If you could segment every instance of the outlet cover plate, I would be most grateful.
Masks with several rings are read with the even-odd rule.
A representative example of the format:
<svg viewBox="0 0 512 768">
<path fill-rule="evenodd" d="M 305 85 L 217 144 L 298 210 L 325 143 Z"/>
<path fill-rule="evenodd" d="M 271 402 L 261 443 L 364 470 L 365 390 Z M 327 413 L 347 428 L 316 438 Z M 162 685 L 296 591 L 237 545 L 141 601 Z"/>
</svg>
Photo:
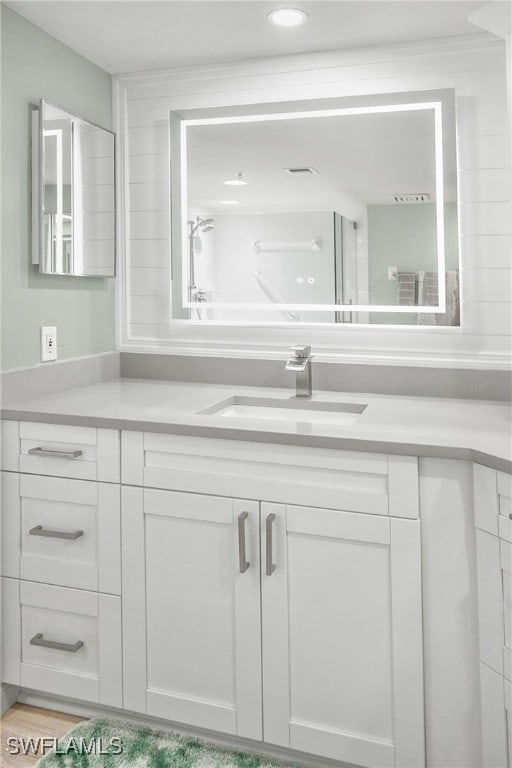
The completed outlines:
<svg viewBox="0 0 512 768">
<path fill-rule="evenodd" d="M 57 360 L 57 330 L 55 326 L 41 326 L 41 361 L 44 362 Z"/>
</svg>

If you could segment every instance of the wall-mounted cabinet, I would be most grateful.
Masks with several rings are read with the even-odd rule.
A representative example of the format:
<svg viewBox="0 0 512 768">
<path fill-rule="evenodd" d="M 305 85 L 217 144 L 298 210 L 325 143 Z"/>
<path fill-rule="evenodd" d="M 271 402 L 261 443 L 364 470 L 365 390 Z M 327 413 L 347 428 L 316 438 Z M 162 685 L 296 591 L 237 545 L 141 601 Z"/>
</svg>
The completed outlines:
<svg viewBox="0 0 512 768">
<path fill-rule="evenodd" d="M 98 277 L 114 277 L 116 272 L 115 197 L 115 133 L 100 127 L 42 100 L 38 109 L 32 112 L 32 260 L 43 274 Z"/>
</svg>

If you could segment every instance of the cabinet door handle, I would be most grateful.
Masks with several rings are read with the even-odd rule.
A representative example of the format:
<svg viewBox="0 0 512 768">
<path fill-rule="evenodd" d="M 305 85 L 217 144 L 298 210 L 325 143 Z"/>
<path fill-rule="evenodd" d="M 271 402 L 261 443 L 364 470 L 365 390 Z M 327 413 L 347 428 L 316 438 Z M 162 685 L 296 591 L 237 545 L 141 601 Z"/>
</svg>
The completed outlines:
<svg viewBox="0 0 512 768">
<path fill-rule="evenodd" d="M 246 557 L 245 521 L 248 516 L 248 512 L 244 510 L 238 517 L 238 532 L 239 554 L 239 567 L 240 573 L 245 573 L 248 569 L 250 564 Z"/>
<path fill-rule="evenodd" d="M 276 517 L 274 513 L 270 513 L 267 517 L 265 526 L 266 540 L 266 575 L 271 576 L 277 567 L 273 562 L 273 523 Z"/>
<path fill-rule="evenodd" d="M 78 457 L 83 455 L 83 450 L 58 450 L 46 449 L 40 446 L 33 448 L 29 449 L 28 453 L 32 455 L 55 458 L 72 459 L 78 458 Z"/>
<path fill-rule="evenodd" d="M 42 633 L 38 633 L 31 638 L 30 643 L 32 645 L 69 652 L 75 653 L 84 646 L 84 641 L 79 640 L 74 643 L 66 643 L 50 640 L 45 640 Z"/>
<path fill-rule="evenodd" d="M 38 525 L 29 530 L 29 534 L 37 536 L 55 538 L 70 540 L 75 540 L 82 536 L 83 536 L 83 530 L 77 530 L 69 532 L 46 529 L 44 529 L 42 525 Z"/>
</svg>

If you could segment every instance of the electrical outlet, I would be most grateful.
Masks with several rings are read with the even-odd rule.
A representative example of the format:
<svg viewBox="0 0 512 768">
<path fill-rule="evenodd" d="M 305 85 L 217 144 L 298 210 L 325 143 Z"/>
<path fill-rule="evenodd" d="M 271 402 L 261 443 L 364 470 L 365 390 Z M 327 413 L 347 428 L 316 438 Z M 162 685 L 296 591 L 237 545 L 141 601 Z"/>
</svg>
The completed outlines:
<svg viewBox="0 0 512 768">
<path fill-rule="evenodd" d="M 43 326 L 41 329 L 41 358 L 42 362 L 57 360 L 57 330 L 55 326 Z"/>
</svg>

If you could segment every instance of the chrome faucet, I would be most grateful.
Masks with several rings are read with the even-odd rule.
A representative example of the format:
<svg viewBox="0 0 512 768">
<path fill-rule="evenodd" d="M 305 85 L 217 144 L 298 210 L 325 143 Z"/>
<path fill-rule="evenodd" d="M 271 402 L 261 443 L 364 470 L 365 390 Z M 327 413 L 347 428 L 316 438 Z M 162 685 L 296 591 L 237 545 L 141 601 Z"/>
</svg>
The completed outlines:
<svg viewBox="0 0 512 768">
<path fill-rule="evenodd" d="M 309 345 L 299 345 L 291 347 L 291 350 L 295 355 L 286 362 L 285 370 L 296 373 L 296 397 L 309 398 L 312 396 L 312 372 L 311 359 L 312 361 L 311 348 Z"/>
</svg>

